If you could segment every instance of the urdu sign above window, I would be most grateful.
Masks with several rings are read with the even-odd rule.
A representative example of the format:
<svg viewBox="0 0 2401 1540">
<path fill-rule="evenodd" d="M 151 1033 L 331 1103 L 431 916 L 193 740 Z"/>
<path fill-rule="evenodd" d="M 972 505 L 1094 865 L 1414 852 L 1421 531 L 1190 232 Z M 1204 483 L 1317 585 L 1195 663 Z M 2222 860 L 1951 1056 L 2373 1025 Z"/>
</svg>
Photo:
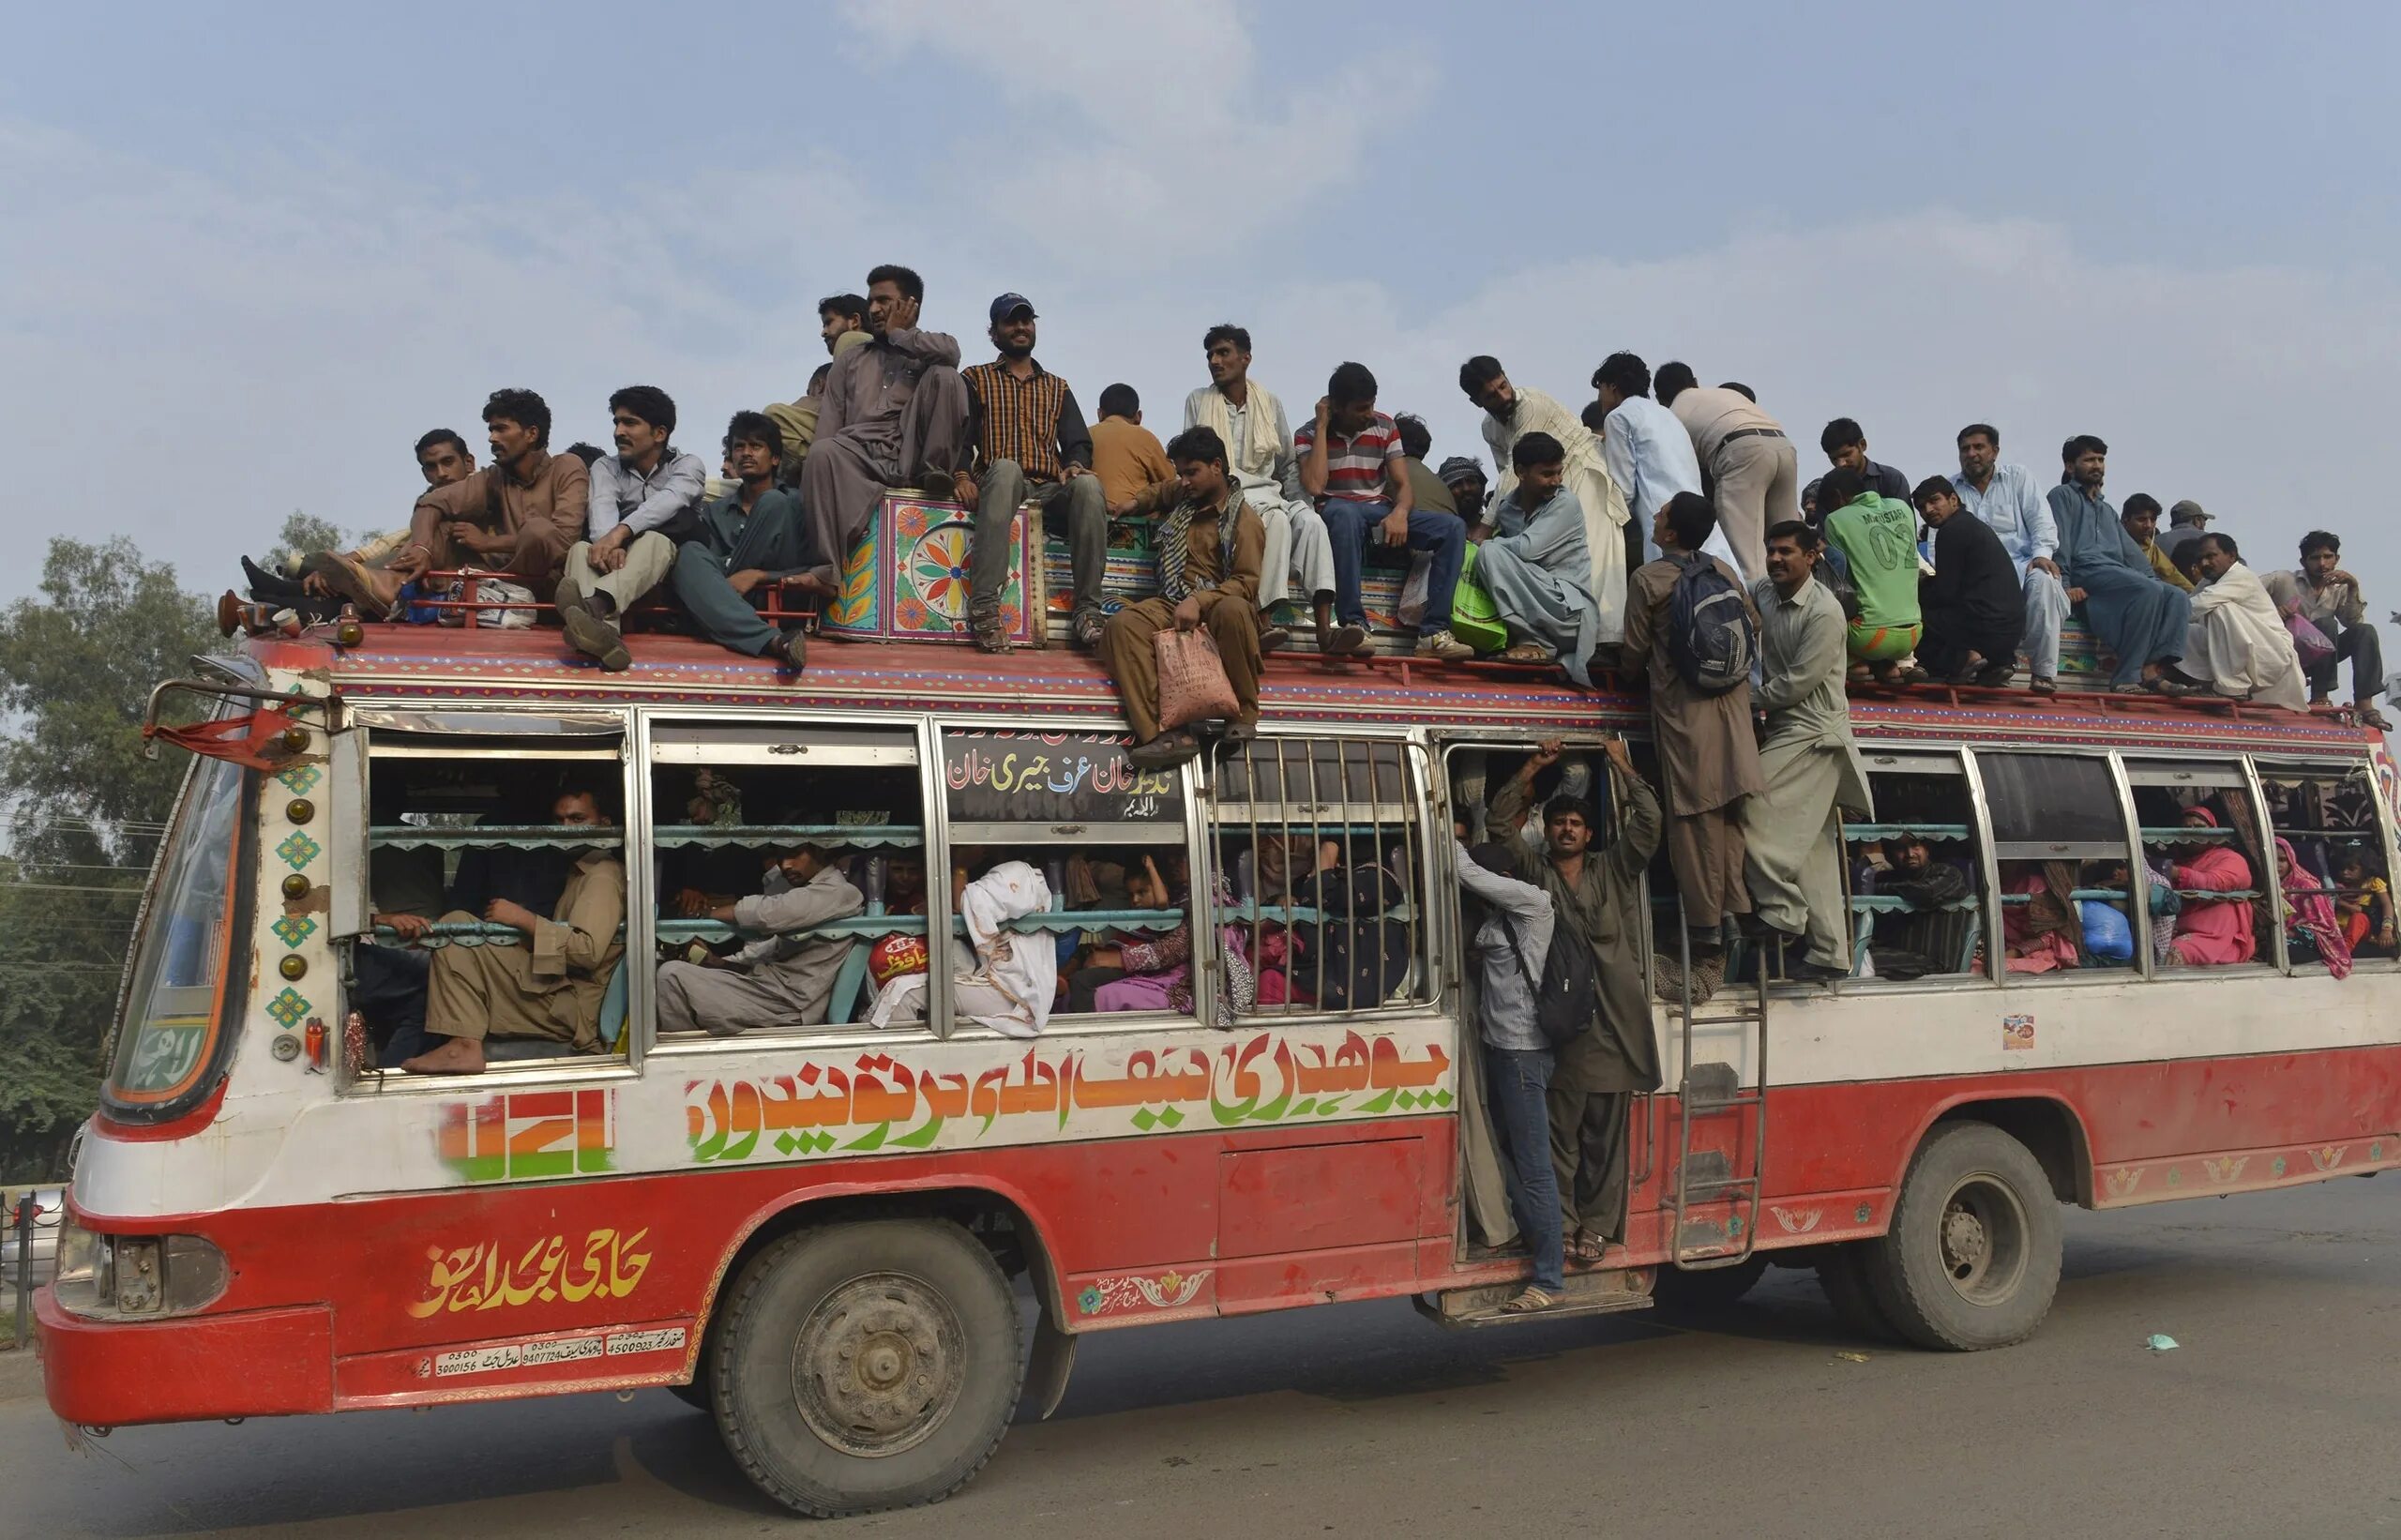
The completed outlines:
<svg viewBox="0 0 2401 1540">
<path fill-rule="evenodd" d="M 1184 814 L 1181 778 L 1173 773 L 1135 768 L 1126 755 L 1131 742 L 1122 734 L 1022 732 L 1002 730 L 945 730 L 942 735 L 943 770 L 948 814 L 955 821 L 983 823 L 1180 823 Z"/>
</svg>

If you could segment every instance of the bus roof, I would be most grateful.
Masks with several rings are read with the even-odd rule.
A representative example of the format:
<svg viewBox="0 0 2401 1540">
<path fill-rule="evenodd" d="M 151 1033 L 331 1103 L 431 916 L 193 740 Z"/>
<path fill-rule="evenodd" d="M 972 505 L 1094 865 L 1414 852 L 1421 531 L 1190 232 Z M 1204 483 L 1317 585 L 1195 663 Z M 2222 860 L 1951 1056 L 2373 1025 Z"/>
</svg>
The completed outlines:
<svg viewBox="0 0 2401 1540">
<path fill-rule="evenodd" d="M 703 704 L 978 714 L 1022 712 L 1122 721 L 1112 684 L 1095 657 L 1067 648 L 1022 649 L 998 657 L 943 643 L 812 642 L 808 668 L 797 675 L 700 640 L 663 634 L 629 635 L 632 667 L 611 674 L 571 649 L 557 630 L 375 626 L 354 649 L 317 639 L 251 638 L 246 647 L 262 664 L 326 677 L 342 696 L 360 701 L 481 699 L 495 702 Z M 1922 686 L 1912 689 L 1854 688 L 1850 707 L 1860 739 L 1894 746 L 1919 739 L 2362 755 L 2374 746 L 2375 734 L 2345 718 L 2217 699 L 2076 691 L 2047 697 L 2006 688 Z M 1266 722 L 1330 722 L 1551 732 L 1639 731 L 1647 725 L 1648 702 L 1600 672 L 1595 691 L 1575 689 L 1554 670 L 1489 663 L 1444 664 L 1397 656 L 1326 661 L 1307 653 L 1270 657 L 1261 685 Z"/>
</svg>

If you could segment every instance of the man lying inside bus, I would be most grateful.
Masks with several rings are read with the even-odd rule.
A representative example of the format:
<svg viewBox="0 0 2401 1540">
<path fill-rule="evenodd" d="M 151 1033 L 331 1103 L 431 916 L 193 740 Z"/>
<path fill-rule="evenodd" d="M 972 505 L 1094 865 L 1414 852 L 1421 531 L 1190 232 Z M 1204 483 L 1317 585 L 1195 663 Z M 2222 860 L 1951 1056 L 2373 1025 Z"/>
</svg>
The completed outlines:
<svg viewBox="0 0 2401 1540">
<path fill-rule="evenodd" d="M 2251 866 L 2244 855 L 2228 842 L 2197 838 L 2184 845 L 2169 871 L 2177 888 L 2184 891 L 2182 909 L 2177 920 L 2170 960 L 2190 966 L 2227 965 L 2252 961 L 2258 954 L 2250 898 L 2214 899 L 2194 897 L 2195 892 L 2240 892 L 2253 887 Z M 2185 810 L 2181 823 L 2187 829 L 2218 829 L 2220 821 L 2209 808 L 2197 806 Z"/>
<path fill-rule="evenodd" d="M 624 868 L 613 848 L 593 848 L 578 854 L 549 918 L 508 898 L 492 898 L 479 918 L 522 931 L 532 944 L 447 945 L 434 954 L 430 973 L 427 1029 L 438 1045 L 400 1064 L 410 1074 L 473 1074 L 485 1069 L 487 1037 L 533 1037 L 566 1043 L 587 1054 L 604 1051 L 598 1019 L 611 976 L 622 957 L 626 900 Z M 571 786 L 559 793 L 551 808 L 553 823 L 569 828 L 612 826 L 600 791 L 595 786 Z M 473 923 L 478 915 L 457 911 L 444 916 L 444 923 Z"/>
<path fill-rule="evenodd" d="M 1189 909 L 1188 865 L 1170 855 L 1169 868 L 1180 875 L 1175 883 L 1162 874 L 1157 858 L 1145 853 L 1128 875 L 1128 892 L 1133 909 L 1185 910 L 1182 921 L 1160 936 L 1091 947 L 1080 968 L 1066 982 L 1066 1008 L 1072 1012 L 1167 1011 L 1189 1016 L 1196 1006 L 1192 980 L 1193 915 Z M 1246 957 L 1246 936 L 1241 927 L 1229 924 L 1220 927 L 1227 987 L 1216 1003 L 1216 1025 L 1229 1027 L 1236 1014 L 1248 1014 L 1256 1005 L 1256 987 Z M 1231 887 L 1221 873 L 1216 880 L 1216 903 L 1220 908 L 1232 903 Z"/>
<path fill-rule="evenodd" d="M 1115 684 L 1137 742 L 1128 759 L 1148 770 L 1175 765 L 1197 756 L 1200 746 L 1191 732 L 1162 729 L 1157 637 L 1170 629 L 1188 636 L 1206 627 L 1237 702 L 1229 739 L 1239 742 L 1251 736 L 1259 713 L 1260 633 L 1257 605 L 1264 549 L 1264 528 L 1228 478 L 1225 444 L 1211 428 L 1193 428 L 1180 434 L 1168 445 L 1177 479 L 1155 484 L 1135 498 L 1136 516 L 1166 511 L 1156 536 L 1158 596 L 1126 605 L 1108 622 L 1099 642 L 1100 658 Z"/>
<path fill-rule="evenodd" d="M 661 1034 L 701 1031 L 723 1037 L 747 1031 L 823 1025 L 838 976 L 859 938 L 846 934 L 813 936 L 818 926 L 862 913 L 867 900 L 840 867 L 838 851 L 822 843 L 798 843 L 776 850 L 777 865 L 765 872 L 761 893 L 712 909 L 708 917 L 758 937 L 728 958 L 703 953 L 700 959 L 661 962 L 657 978 L 657 1022 Z"/>
</svg>

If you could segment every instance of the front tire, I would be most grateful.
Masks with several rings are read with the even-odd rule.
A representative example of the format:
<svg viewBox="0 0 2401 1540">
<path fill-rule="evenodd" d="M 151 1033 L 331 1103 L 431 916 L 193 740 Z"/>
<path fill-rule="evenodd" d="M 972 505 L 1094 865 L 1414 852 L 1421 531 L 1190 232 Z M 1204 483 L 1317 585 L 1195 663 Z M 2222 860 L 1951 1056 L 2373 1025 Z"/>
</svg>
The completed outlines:
<svg viewBox="0 0 2401 1540">
<path fill-rule="evenodd" d="M 826 1518 L 938 1502 L 963 1487 L 992 1455 L 1020 1396 L 1022 1366 L 1018 1314 L 1005 1279 L 990 1255 L 965 1229 L 944 1220 L 895 1219 L 849 1223 L 798 1232 L 768 1246 L 747 1265 L 730 1295 L 708 1370 L 720 1433 L 735 1462 L 763 1491 L 797 1512 Z"/>
<path fill-rule="evenodd" d="M 1989 1124 L 1962 1122 L 1941 1126 L 1922 1146 L 1902 1184 L 1887 1236 L 1867 1245 L 1864 1267 L 1880 1311 L 1907 1340 L 1927 1349 L 1968 1351 L 2012 1345 L 2032 1336 L 2052 1305 L 2061 1270 L 2062 1241 L 2057 1202 L 2045 1170 L 2022 1142 Z"/>
</svg>

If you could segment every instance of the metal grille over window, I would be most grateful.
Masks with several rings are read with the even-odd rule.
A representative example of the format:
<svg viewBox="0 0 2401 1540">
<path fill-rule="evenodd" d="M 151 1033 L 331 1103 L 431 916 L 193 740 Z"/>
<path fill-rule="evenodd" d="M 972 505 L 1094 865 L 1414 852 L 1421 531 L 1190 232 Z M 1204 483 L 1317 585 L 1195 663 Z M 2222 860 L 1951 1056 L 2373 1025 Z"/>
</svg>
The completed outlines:
<svg viewBox="0 0 2401 1540">
<path fill-rule="evenodd" d="M 1415 749 L 1393 741 L 1334 737 L 1261 737 L 1220 762 L 1216 770 L 1210 835 L 1216 868 L 1231 878 L 1227 943 L 1256 974 L 1260 1015 L 1286 1016 L 1365 1011 L 1427 1002 L 1433 989 L 1427 950 L 1422 770 Z"/>
</svg>

